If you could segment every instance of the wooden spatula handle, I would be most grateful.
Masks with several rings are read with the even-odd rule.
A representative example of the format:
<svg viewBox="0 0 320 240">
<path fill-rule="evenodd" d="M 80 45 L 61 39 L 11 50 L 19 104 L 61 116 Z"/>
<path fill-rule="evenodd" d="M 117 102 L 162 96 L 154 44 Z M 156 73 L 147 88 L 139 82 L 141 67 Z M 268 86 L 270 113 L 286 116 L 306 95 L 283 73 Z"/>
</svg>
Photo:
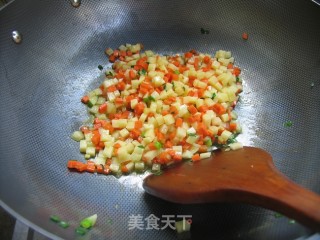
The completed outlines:
<svg viewBox="0 0 320 240">
<path fill-rule="evenodd" d="M 320 231 L 320 196 L 296 184 L 275 169 L 272 173 L 261 176 L 261 180 L 255 187 L 251 186 L 247 189 L 243 188 L 239 189 L 226 190 L 226 194 L 232 194 L 231 199 L 234 201 L 238 201 L 260 206 L 270 209 L 283 214 L 307 226 L 316 231 Z"/>
</svg>

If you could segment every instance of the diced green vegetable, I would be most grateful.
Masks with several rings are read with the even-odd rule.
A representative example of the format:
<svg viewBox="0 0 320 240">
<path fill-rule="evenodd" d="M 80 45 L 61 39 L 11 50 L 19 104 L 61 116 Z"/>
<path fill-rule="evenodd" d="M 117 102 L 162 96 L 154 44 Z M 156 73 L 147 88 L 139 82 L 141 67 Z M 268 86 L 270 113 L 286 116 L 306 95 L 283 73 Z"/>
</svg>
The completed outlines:
<svg viewBox="0 0 320 240">
<path fill-rule="evenodd" d="M 284 124 L 285 127 L 291 127 L 293 124 L 293 122 L 291 121 L 286 121 Z"/>
<path fill-rule="evenodd" d="M 206 139 L 208 140 L 204 140 L 206 141 L 204 142 L 207 147 L 211 147 L 212 145 L 212 140 L 210 139 Z"/>
<path fill-rule="evenodd" d="M 137 74 L 142 75 L 146 75 L 146 73 L 147 73 L 145 69 L 143 69 L 137 72 L 139 73 Z"/>
<path fill-rule="evenodd" d="M 90 109 L 91 108 L 93 107 L 93 103 L 90 101 L 88 101 L 87 105 Z"/>
<path fill-rule="evenodd" d="M 297 222 L 293 219 L 290 219 L 289 222 L 291 224 L 295 224 Z"/>
<path fill-rule="evenodd" d="M 197 134 L 195 133 L 188 133 L 188 136 L 197 136 Z"/>
<path fill-rule="evenodd" d="M 98 69 L 102 71 L 103 70 L 103 66 L 102 65 L 98 65 Z"/>
<path fill-rule="evenodd" d="M 275 213 L 274 216 L 277 218 L 283 217 L 283 215 L 279 213 Z"/>
<path fill-rule="evenodd" d="M 57 223 L 60 222 L 60 218 L 59 217 L 55 215 L 51 215 L 50 218 L 50 220 Z"/>
<path fill-rule="evenodd" d="M 174 72 L 175 74 L 179 74 L 181 73 L 177 70 L 175 70 Z"/>
<path fill-rule="evenodd" d="M 75 230 L 76 233 L 83 236 L 84 235 L 87 233 L 87 229 L 86 229 L 82 227 L 77 227 Z"/>
<path fill-rule="evenodd" d="M 162 148 L 162 144 L 161 143 L 157 141 L 157 142 L 154 143 L 154 144 L 157 149 L 161 149 Z"/>
<path fill-rule="evenodd" d="M 67 228 L 71 225 L 67 222 L 65 221 L 61 221 L 57 224 L 61 227 L 63 228 Z"/>
<path fill-rule="evenodd" d="M 211 99 L 214 99 L 216 97 L 216 93 L 213 93 Z"/>
<path fill-rule="evenodd" d="M 80 222 L 80 226 L 84 228 L 88 229 L 94 226 L 96 222 L 97 218 L 97 214 L 95 214 L 91 216 L 84 219 Z"/>
<path fill-rule="evenodd" d="M 138 147 L 144 149 L 145 147 L 143 145 L 139 145 Z"/>
</svg>

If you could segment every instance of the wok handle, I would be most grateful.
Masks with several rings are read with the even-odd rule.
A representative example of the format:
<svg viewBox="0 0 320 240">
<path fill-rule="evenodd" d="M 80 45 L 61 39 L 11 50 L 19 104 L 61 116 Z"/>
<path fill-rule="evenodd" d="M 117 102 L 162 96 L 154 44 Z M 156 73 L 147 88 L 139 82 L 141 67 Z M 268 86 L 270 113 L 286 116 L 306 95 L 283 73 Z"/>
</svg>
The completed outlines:
<svg viewBox="0 0 320 240">
<path fill-rule="evenodd" d="M 269 174 L 262 176 L 261 182 L 257 183 L 254 188 L 250 188 L 246 190 L 242 189 L 241 193 L 238 192 L 238 201 L 242 201 L 248 203 L 261 206 L 283 214 L 288 217 L 291 218 L 313 230 L 320 232 L 320 196 L 296 184 L 274 168 Z"/>
</svg>

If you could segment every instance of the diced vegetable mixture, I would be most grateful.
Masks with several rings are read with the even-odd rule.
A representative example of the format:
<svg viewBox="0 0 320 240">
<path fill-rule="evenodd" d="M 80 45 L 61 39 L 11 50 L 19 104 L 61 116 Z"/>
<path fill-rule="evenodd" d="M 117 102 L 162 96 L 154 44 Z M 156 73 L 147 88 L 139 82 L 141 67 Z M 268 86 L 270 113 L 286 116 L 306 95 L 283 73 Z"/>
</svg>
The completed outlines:
<svg viewBox="0 0 320 240">
<path fill-rule="evenodd" d="M 237 121 L 237 114 L 233 111 L 242 90 L 242 82 L 239 76 L 241 72 L 240 68 L 234 65 L 234 59 L 229 51 L 218 50 L 213 56 L 192 50 L 183 54 L 167 55 L 160 55 L 148 50 L 143 52 L 141 44 L 125 44 L 114 50 L 109 48 L 105 51 L 113 65 L 111 70 L 106 70 L 106 78 L 100 86 L 87 94 L 81 100 L 87 107 L 89 112 L 92 116 L 93 122 L 87 126 L 83 126 L 77 131 L 72 134 L 72 138 L 80 143 L 80 151 L 88 161 L 85 163 L 73 160 L 68 161 L 68 167 L 80 171 L 96 172 L 101 174 L 139 172 L 148 169 L 157 172 L 164 166 L 187 159 L 195 161 L 210 157 L 212 147 L 229 147 L 234 150 L 242 147 L 241 143 L 235 141 L 235 136 L 241 132 L 241 128 Z"/>
</svg>

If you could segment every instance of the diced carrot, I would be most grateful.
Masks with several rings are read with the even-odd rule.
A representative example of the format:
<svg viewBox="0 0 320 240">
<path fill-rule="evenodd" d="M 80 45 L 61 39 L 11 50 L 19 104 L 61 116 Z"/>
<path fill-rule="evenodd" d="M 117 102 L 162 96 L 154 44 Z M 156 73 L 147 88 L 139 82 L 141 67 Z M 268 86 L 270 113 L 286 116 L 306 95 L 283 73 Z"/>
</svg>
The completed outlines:
<svg viewBox="0 0 320 240">
<path fill-rule="evenodd" d="M 87 172 L 94 173 L 96 171 L 96 167 L 94 162 L 92 161 L 88 161 L 87 163 L 86 170 Z"/>
<path fill-rule="evenodd" d="M 172 76 L 172 80 L 178 80 L 179 79 L 179 75 L 174 73 L 172 73 L 171 76 Z"/>
<path fill-rule="evenodd" d="M 227 69 L 233 69 L 233 65 L 234 64 L 230 63 L 227 65 Z"/>
<path fill-rule="evenodd" d="M 182 155 L 180 154 L 176 154 L 173 156 L 173 160 L 177 161 L 181 161 L 182 159 Z"/>
<path fill-rule="evenodd" d="M 154 142 L 150 143 L 149 142 L 148 146 L 150 150 L 156 150 L 157 149 L 154 143 Z"/>
<path fill-rule="evenodd" d="M 107 175 L 111 173 L 110 167 L 109 167 L 111 163 L 110 164 L 106 164 L 104 167 L 103 173 Z"/>
<path fill-rule="evenodd" d="M 164 116 L 168 114 L 170 113 L 166 110 L 163 110 L 162 113 L 163 117 Z"/>
<path fill-rule="evenodd" d="M 176 131 L 174 131 L 169 134 L 169 139 L 174 139 L 176 135 Z"/>
<path fill-rule="evenodd" d="M 124 101 L 121 97 L 117 97 L 116 99 L 115 97 L 115 103 L 119 105 L 121 105 L 125 102 Z"/>
<path fill-rule="evenodd" d="M 99 173 L 103 174 L 104 172 L 104 166 L 102 164 L 98 164 L 97 166 L 96 164 L 96 172 Z"/>
<path fill-rule="evenodd" d="M 176 151 L 175 151 L 172 149 L 167 149 L 166 151 L 172 158 L 175 154 L 176 156 Z"/>
<path fill-rule="evenodd" d="M 126 85 L 124 81 L 120 81 L 117 85 L 117 89 L 121 91 L 125 90 Z"/>
<path fill-rule="evenodd" d="M 142 121 L 139 120 L 135 122 L 134 128 L 139 130 L 140 129 L 141 129 L 143 125 Z"/>
<path fill-rule="evenodd" d="M 127 56 L 132 56 L 133 55 L 132 51 L 128 50 L 127 51 Z"/>
<path fill-rule="evenodd" d="M 120 56 L 119 59 L 120 61 L 124 61 L 126 59 L 122 56 Z"/>
<path fill-rule="evenodd" d="M 109 166 L 111 165 L 112 161 L 112 159 L 107 159 L 106 161 L 106 165 Z"/>
<path fill-rule="evenodd" d="M 80 132 L 81 131 L 85 134 L 90 132 L 89 128 L 86 126 L 81 126 L 80 128 Z"/>
<path fill-rule="evenodd" d="M 120 148 L 121 146 L 121 144 L 119 143 L 115 143 L 114 146 L 114 148 Z"/>
<path fill-rule="evenodd" d="M 209 56 L 208 56 L 206 56 L 203 58 L 203 62 L 207 64 L 208 62 L 209 64 L 210 58 Z"/>
<path fill-rule="evenodd" d="M 117 89 L 113 84 L 111 87 L 110 85 L 107 89 L 107 92 L 113 92 L 117 90 Z"/>
<path fill-rule="evenodd" d="M 199 68 L 199 59 L 197 56 L 194 60 L 194 66 L 197 71 Z"/>
<path fill-rule="evenodd" d="M 193 162 L 198 161 L 200 160 L 200 155 L 198 154 L 196 154 L 192 156 L 192 161 L 195 161 Z"/>
<path fill-rule="evenodd" d="M 116 59 L 115 55 L 113 54 L 109 56 L 109 62 L 114 63 Z"/>
<path fill-rule="evenodd" d="M 242 32 L 242 38 L 245 40 L 249 39 L 248 38 L 248 34 L 244 32 L 243 34 Z"/>
<path fill-rule="evenodd" d="M 198 90 L 197 94 L 199 98 L 203 97 L 205 89 L 198 89 Z"/>
<path fill-rule="evenodd" d="M 190 52 L 186 52 L 184 55 L 185 58 L 190 58 L 194 55 Z"/>
<path fill-rule="evenodd" d="M 198 112 L 195 106 L 191 105 L 189 106 L 188 107 L 188 111 L 192 114 L 196 114 Z"/>
<path fill-rule="evenodd" d="M 77 164 L 77 160 L 69 160 L 67 164 L 67 167 L 71 169 L 72 169 L 76 168 Z"/>
<path fill-rule="evenodd" d="M 204 105 L 203 105 L 199 107 L 198 110 L 199 111 L 203 113 L 206 113 L 204 112 L 208 111 L 208 106 Z"/>
<path fill-rule="evenodd" d="M 113 54 L 115 57 L 119 57 L 120 53 L 120 51 L 116 49 L 117 50 L 114 50 Z"/>
<path fill-rule="evenodd" d="M 136 75 L 136 72 L 135 71 L 131 69 L 129 72 L 129 75 L 130 79 L 135 79 Z"/>
<path fill-rule="evenodd" d="M 164 148 L 172 148 L 173 144 L 171 141 L 167 140 L 164 146 L 166 147 Z"/>
<path fill-rule="evenodd" d="M 136 105 L 134 110 L 137 115 L 141 115 L 143 112 L 145 107 L 143 103 L 141 102 Z"/>
<path fill-rule="evenodd" d="M 121 115 L 121 119 L 127 119 L 129 117 L 130 113 L 129 111 L 124 111 Z"/>
<path fill-rule="evenodd" d="M 181 127 L 183 122 L 183 119 L 181 118 L 177 118 L 175 124 L 176 127 Z"/>
<path fill-rule="evenodd" d="M 77 171 L 82 172 L 86 170 L 87 166 L 87 164 L 81 162 L 77 162 L 76 167 Z"/>
<path fill-rule="evenodd" d="M 107 103 L 104 103 L 100 105 L 99 108 L 99 113 L 101 113 L 102 114 L 106 112 L 107 108 Z"/>
<path fill-rule="evenodd" d="M 121 56 L 125 57 L 127 54 L 127 52 L 125 51 L 120 51 L 120 56 Z"/>
<path fill-rule="evenodd" d="M 98 130 L 94 130 L 93 133 L 92 137 L 91 138 L 92 143 L 96 146 L 97 145 L 99 145 L 100 139 L 100 134 Z"/>
<path fill-rule="evenodd" d="M 226 109 L 219 103 L 217 103 L 212 106 L 212 110 L 218 114 L 218 115 L 222 115 L 222 114 L 226 113 Z"/>
<path fill-rule="evenodd" d="M 237 124 L 235 123 L 230 123 L 229 126 L 229 130 L 231 131 L 235 131 L 237 128 Z"/>
<path fill-rule="evenodd" d="M 137 129 L 133 129 L 130 133 L 130 137 L 133 139 L 138 139 L 140 137 L 141 133 L 141 131 Z"/>
<path fill-rule="evenodd" d="M 233 72 L 235 76 L 239 76 L 241 72 L 241 69 L 237 67 L 234 67 L 234 68 Z"/>
<path fill-rule="evenodd" d="M 225 129 L 223 128 L 219 128 L 218 131 L 217 135 L 220 136 Z"/>
<path fill-rule="evenodd" d="M 175 116 L 179 113 L 178 109 L 174 106 L 171 106 L 169 110 L 170 113 Z"/>
<path fill-rule="evenodd" d="M 208 152 L 208 147 L 205 145 L 201 145 L 198 151 L 199 153 L 203 153 Z"/>
<path fill-rule="evenodd" d="M 88 96 L 84 96 L 81 98 L 81 102 L 85 104 L 87 104 L 89 101 L 89 97 Z"/>
</svg>

